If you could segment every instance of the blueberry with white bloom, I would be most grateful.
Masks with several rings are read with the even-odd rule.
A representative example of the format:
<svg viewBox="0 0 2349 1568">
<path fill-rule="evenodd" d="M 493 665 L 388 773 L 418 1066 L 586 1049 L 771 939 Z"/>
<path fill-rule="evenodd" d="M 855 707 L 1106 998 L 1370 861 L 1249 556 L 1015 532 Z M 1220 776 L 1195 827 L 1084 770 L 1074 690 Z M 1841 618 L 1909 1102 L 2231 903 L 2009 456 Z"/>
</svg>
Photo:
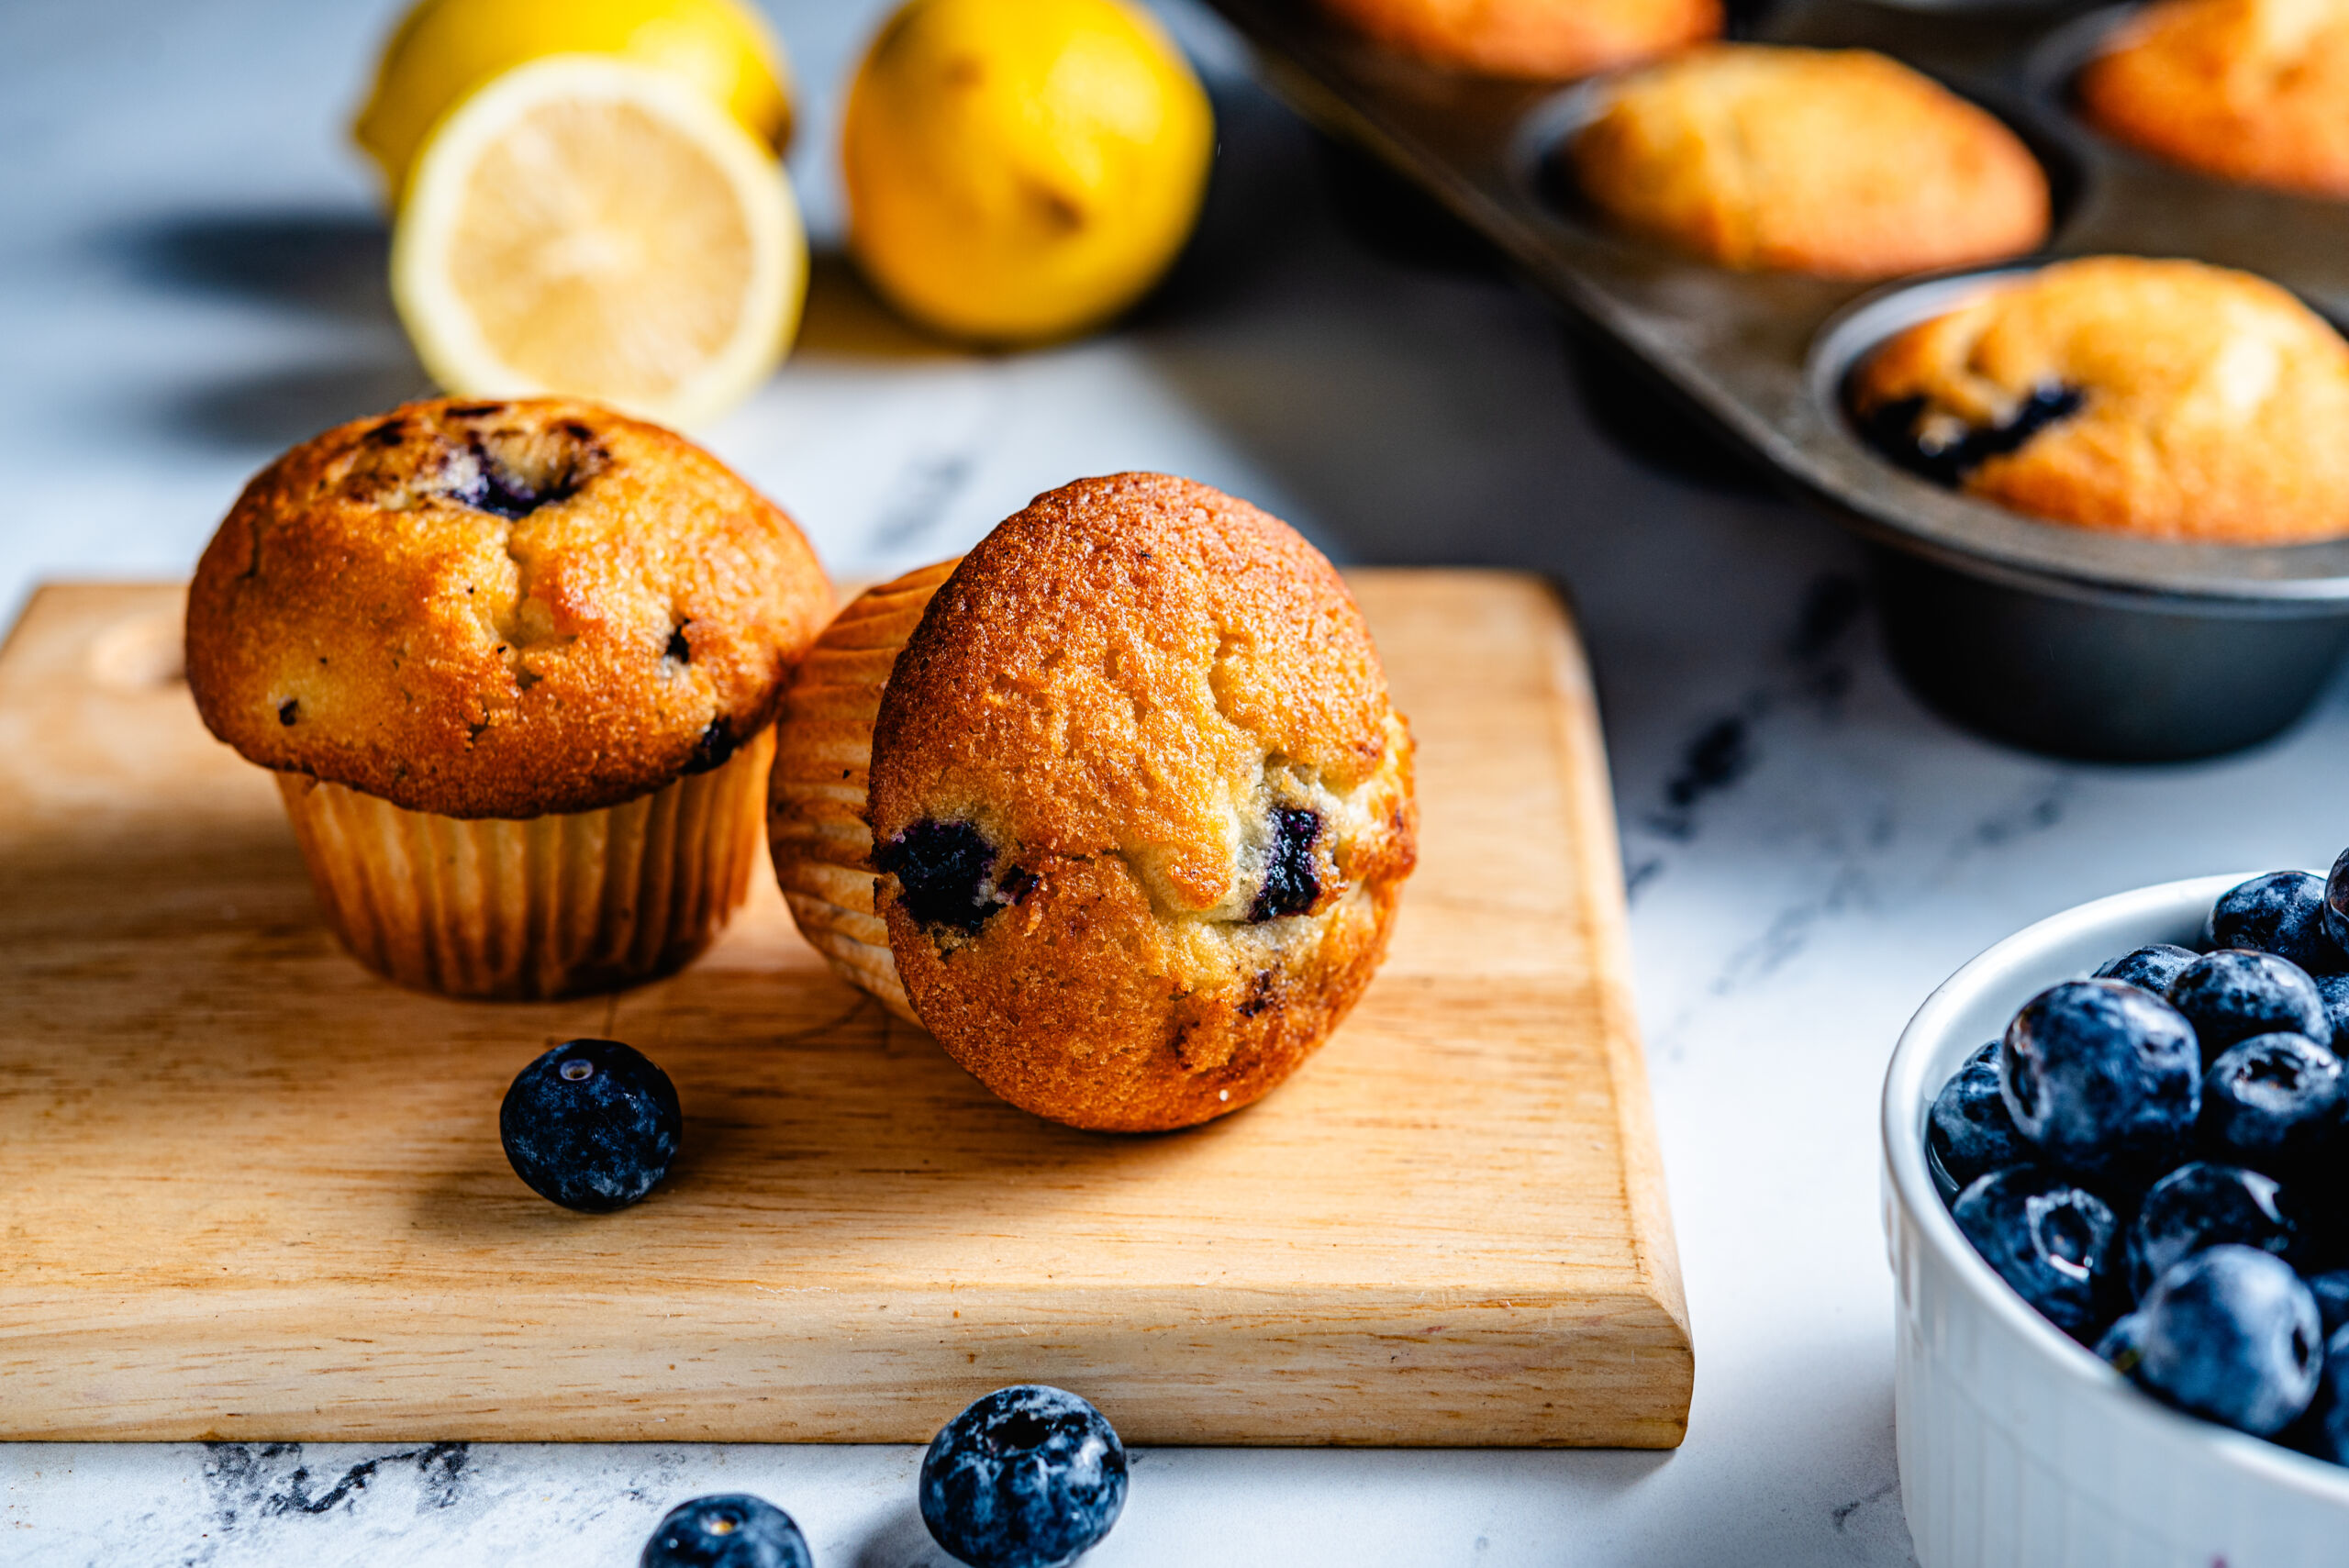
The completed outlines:
<svg viewBox="0 0 2349 1568">
<path fill-rule="evenodd" d="M 2297 1229 L 2284 1207 L 2282 1188 L 2271 1176 L 2235 1166 L 2197 1161 L 2179 1167 L 2154 1184 L 2143 1199 L 2127 1235 L 2127 1258 L 2131 1288 L 2141 1297 L 2165 1272 L 2191 1254 L 2221 1243 L 2242 1244 L 2281 1256 L 2291 1250 Z"/>
<path fill-rule="evenodd" d="M 2349 849 L 2345 849 L 2335 860 L 2326 879 L 2324 920 L 2328 933 L 2336 945 L 2349 952 Z"/>
<path fill-rule="evenodd" d="M 2214 948 L 2256 950 L 2284 958 L 2314 976 L 2349 969 L 2349 958 L 2327 929 L 2326 880 L 2303 871 L 2277 871 L 2243 882 L 2221 895 L 2212 909 L 2209 929 Z"/>
<path fill-rule="evenodd" d="M 2343 1065 L 2332 1052 L 2298 1033 L 2258 1035 L 2228 1048 L 2205 1076 L 2202 1088 L 2201 1141 L 2213 1157 L 2278 1174 L 2302 1170 L 2334 1140 L 2342 1122 L 2344 1091 Z"/>
<path fill-rule="evenodd" d="M 2172 1006 L 2141 988 L 2111 979 L 2058 983 L 2027 1002 L 2008 1026 L 1998 1061 L 2002 1093 L 2016 1127 L 2051 1162 L 2095 1182 L 2132 1185 L 2175 1163 L 2187 1149 L 2199 1110 L 2202 1065 L 2193 1027 Z"/>
<path fill-rule="evenodd" d="M 2332 1031 L 2316 981 L 2297 964 L 2273 954 L 2232 948 L 2207 954 L 2180 974 L 2166 995 L 2171 1005 L 2189 1020 L 2199 1040 L 2205 1068 L 2239 1040 L 2273 1032 L 2297 1032 L 2329 1047 Z"/>
<path fill-rule="evenodd" d="M 2115 979 L 2163 996 L 2176 978 L 2202 956 L 2193 949 L 2165 943 L 2145 945 L 2108 962 L 2094 972 L 2095 977 Z"/>
<path fill-rule="evenodd" d="M 677 1507 L 662 1519 L 641 1553 L 639 1568 L 812 1568 L 813 1560 L 803 1535 L 790 1516 L 760 1497 L 746 1494 L 724 1494 L 697 1497 Z"/>
<path fill-rule="evenodd" d="M 1043 1385 L 1019 1385 L 991 1392 L 966 1408 L 936 1435 L 922 1462 L 918 1485 L 920 1513 L 937 1544 L 971 1568 L 1063 1568 L 1097 1544 L 1116 1522 L 1127 1497 L 1128 1472 L 1125 1450 L 1108 1420 L 1091 1405 L 1074 1394 Z"/>
<path fill-rule="evenodd" d="M 2023 1299 L 2067 1333 L 2085 1340 L 2094 1335 L 2118 1292 L 2113 1288 L 2119 1225 L 2113 1211 L 2099 1198 L 2053 1171 L 2024 1165 L 1993 1173 L 1971 1184 L 1953 1205 L 1953 1218 L 1980 1255 Z"/>
<path fill-rule="evenodd" d="M 2316 977 L 2319 992 L 2324 1006 L 2327 1019 L 2335 1041 L 2349 1041 L 2349 972 Z"/>
<path fill-rule="evenodd" d="M 1964 1187 L 1989 1172 L 2033 1161 L 2036 1152 L 2016 1128 L 2000 1092 L 1997 1062 L 1999 1041 L 1991 1041 L 1976 1052 L 1944 1085 L 1930 1109 L 1927 1135 L 1928 1162 L 1944 1201 L 1952 1201 Z"/>
<path fill-rule="evenodd" d="M 2324 1353 L 2314 1297 L 2288 1263 L 2266 1251 L 2236 1245 L 2221 1245 L 2196 1253 L 2161 1275 L 2139 1308 L 2134 1374 L 2141 1385 L 2187 1411 L 2262 1437 L 2278 1432 L 2308 1408 L 2316 1394 Z"/>
<path fill-rule="evenodd" d="M 681 1142 L 682 1118 L 678 1096 L 665 1072 L 621 1041 L 584 1039 L 566 1042 L 541 1054 L 517 1075 L 501 1106 L 499 1123 L 503 1146 L 517 1174 L 538 1194 L 563 1207 L 595 1214 L 613 1211 L 639 1202 L 665 1175 Z"/>
</svg>

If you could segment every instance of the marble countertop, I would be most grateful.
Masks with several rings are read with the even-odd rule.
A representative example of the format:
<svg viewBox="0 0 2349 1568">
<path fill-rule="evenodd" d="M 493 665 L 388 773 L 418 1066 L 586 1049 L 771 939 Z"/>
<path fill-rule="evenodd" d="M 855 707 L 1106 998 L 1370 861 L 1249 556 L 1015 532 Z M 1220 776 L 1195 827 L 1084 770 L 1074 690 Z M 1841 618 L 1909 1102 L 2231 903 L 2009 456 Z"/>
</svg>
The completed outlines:
<svg viewBox="0 0 2349 1568">
<path fill-rule="evenodd" d="M 1511 563 L 1570 584 L 1600 684 L 1631 895 L 1637 986 L 1699 1362 L 1687 1443 L 1675 1453 L 1154 1450 L 1138 1454 L 1130 1509 L 1095 1563 L 1675 1564 L 1909 1562 L 1892 1450 L 1891 1294 L 1878 1224 L 1874 1103 L 1891 1041 L 1925 993 L 1965 959 L 2018 926 L 2089 896 L 2186 873 L 2325 863 L 2349 836 L 2338 781 L 2349 761 L 2349 694 L 2337 688 L 2280 744 L 2217 763 L 2121 769 L 2054 763 L 1976 740 L 1920 708 L 1887 670 L 1850 540 L 1713 464 L 1684 431 L 1628 416 L 1620 380 L 1574 353 L 1542 305 L 1497 278 L 1399 261 L 1338 220 L 1311 136 L 1250 82 L 1242 51 L 1197 9 L 1165 7 L 1212 82 L 1222 157 L 1203 232 L 1170 284 L 1116 334 L 1047 352 L 986 359 L 941 350 L 892 323 L 834 260 L 820 261 L 804 343 L 778 380 L 706 438 L 796 514 L 842 575 L 891 569 L 954 551 L 1039 490 L 1085 473 L 1162 467 L 1254 498 L 1347 561 Z M 384 231 L 341 128 L 394 7 L 387 0 L 13 0 L 0 24 L 0 608 L 48 575 L 182 575 L 244 477 L 284 444 L 425 386 L 386 305 Z M 676 1500 L 719 1488 L 760 1492 L 800 1518 L 826 1568 L 942 1563 L 911 1509 L 918 1451 L 893 1447 L 0 1445 L 0 1564 L 630 1564 L 653 1520 Z M 819 241 L 838 230 L 828 133 L 841 76 L 880 8 L 873 0 L 771 0 L 810 106 L 793 163 Z"/>
</svg>

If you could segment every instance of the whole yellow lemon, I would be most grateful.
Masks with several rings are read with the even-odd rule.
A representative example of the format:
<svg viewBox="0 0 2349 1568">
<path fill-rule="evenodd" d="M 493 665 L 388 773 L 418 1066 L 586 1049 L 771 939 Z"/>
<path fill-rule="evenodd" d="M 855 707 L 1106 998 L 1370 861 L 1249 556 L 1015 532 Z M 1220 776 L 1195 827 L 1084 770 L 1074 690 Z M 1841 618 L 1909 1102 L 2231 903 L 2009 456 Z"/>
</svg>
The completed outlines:
<svg viewBox="0 0 2349 1568">
<path fill-rule="evenodd" d="M 792 118 L 784 51 L 756 11 L 736 0 L 422 0 L 405 17 L 384 50 L 371 95 L 353 125 L 353 136 L 381 166 L 395 206 L 404 199 L 410 171 L 426 136 L 447 112 L 482 85 L 514 67 L 554 53 L 618 55 L 685 79 L 729 113 L 755 137 L 779 151 L 787 142 Z"/>
<path fill-rule="evenodd" d="M 1197 219 L 1214 149 L 1213 114 L 1198 80 L 1152 17 L 1119 0 L 909 0 L 881 30 L 860 66 L 849 97 L 842 143 L 852 254 L 879 291 L 907 316 L 952 336 L 989 342 L 1026 342 L 1065 337 L 1104 321 L 1137 300 L 1173 261 Z"/>
</svg>

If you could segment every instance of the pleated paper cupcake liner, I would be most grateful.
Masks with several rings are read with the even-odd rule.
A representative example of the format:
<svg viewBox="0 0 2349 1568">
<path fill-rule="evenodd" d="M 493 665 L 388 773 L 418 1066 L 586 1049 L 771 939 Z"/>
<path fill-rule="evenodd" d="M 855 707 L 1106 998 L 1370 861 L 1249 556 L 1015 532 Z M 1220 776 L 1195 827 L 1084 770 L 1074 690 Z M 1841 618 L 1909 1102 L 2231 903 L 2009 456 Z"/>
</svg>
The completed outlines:
<svg viewBox="0 0 2349 1568">
<path fill-rule="evenodd" d="M 306 775 L 280 773 L 278 784 L 322 909 L 343 944 L 366 966 L 406 986 L 474 999 L 543 999 L 615 989 L 672 973 L 703 951 L 745 898 L 759 847 L 761 817 L 775 737 L 765 729 L 720 766 L 606 809 L 520 820 L 463 819 L 404 809 L 378 797 Z"/>
<path fill-rule="evenodd" d="M 931 598 L 960 562 L 950 561 L 922 568 L 865 593 L 841 613 L 806 657 L 787 696 L 770 789 L 767 837 L 778 881 L 799 930 L 842 978 L 876 997 L 896 1017 L 919 1024 L 891 953 L 885 925 L 874 906 L 874 844 L 867 817 L 869 765 L 882 695 L 896 661 Z"/>
</svg>

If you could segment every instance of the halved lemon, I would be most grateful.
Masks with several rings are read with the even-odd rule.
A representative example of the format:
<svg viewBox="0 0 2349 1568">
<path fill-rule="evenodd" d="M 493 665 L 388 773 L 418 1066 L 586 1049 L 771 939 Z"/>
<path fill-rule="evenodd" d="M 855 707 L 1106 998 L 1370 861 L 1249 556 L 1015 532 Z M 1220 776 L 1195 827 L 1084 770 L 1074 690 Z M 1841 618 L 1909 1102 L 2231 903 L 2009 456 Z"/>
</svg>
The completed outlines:
<svg viewBox="0 0 2349 1568">
<path fill-rule="evenodd" d="M 763 146 L 705 96 L 662 72 L 601 56 L 558 54 L 497 76 L 451 112 L 426 140 L 395 229 L 392 260 L 394 302 L 425 367 L 448 392 L 462 396 L 584 395 L 676 425 L 706 420 L 742 399 L 774 371 L 796 330 L 806 287 L 807 249 L 799 217 L 782 171 Z"/>
<path fill-rule="evenodd" d="M 793 117 L 783 47 L 756 7 L 740 0 L 417 0 L 386 42 L 368 100 L 352 125 L 354 138 L 382 168 L 394 207 L 403 199 L 410 167 L 428 132 L 451 107 L 489 80 L 529 61 L 563 52 L 617 56 L 665 71 L 692 83 L 778 151 L 786 144 Z"/>
</svg>

